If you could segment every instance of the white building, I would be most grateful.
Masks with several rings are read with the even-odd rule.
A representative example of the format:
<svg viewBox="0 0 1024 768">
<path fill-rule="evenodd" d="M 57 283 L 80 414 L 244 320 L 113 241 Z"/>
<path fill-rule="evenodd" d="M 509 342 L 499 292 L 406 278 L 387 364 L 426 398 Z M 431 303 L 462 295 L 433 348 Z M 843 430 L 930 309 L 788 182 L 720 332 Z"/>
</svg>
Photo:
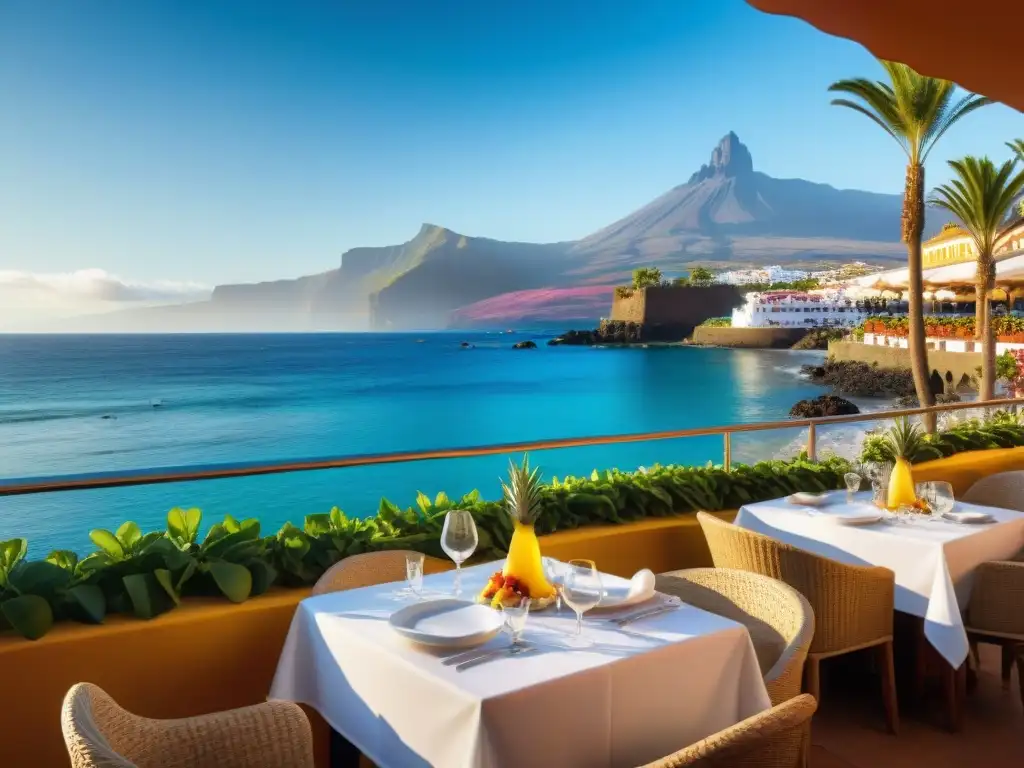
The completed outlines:
<svg viewBox="0 0 1024 768">
<path fill-rule="evenodd" d="M 840 291 L 825 293 L 807 293 L 791 291 L 769 292 L 747 294 L 745 306 L 732 311 L 732 327 L 782 327 L 797 328 L 820 327 L 854 327 L 864 320 L 869 313 L 857 309 L 855 302 Z"/>
<path fill-rule="evenodd" d="M 808 278 L 808 272 L 800 270 L 786 269 L 778 265 L 774 265 L 759 269 L 735 270 L 720 273 L 716 278 L 718 282 L 737 285 L 764 283 L 770 284 L 780 282 L 789 282 Z"/>
</svg>

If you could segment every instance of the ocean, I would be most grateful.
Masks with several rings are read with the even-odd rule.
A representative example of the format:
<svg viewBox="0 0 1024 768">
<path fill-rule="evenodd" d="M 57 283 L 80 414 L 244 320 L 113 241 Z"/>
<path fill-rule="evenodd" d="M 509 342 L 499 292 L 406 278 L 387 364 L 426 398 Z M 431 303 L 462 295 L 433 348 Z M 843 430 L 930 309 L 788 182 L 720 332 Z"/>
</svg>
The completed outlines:
<svg viewBox="0 0 1024 768">
<path fill-rule="evenodd" d="M 784 418 L 795 401 L 824 391 L 798 377 L 799 365 L 822 358 L 822 353 L 677 347 L 639 348 L 546 347 L 551 334 L 458 332 L 410 334 L 0 336 L 0 477 L 9 478 L 229 462 L 292 459 L 662 430 Z M 40 557 L 56 547 L 89 552 L 88 531 L 134 520 L 145 530 L 163 527 L 167 511 L 174 506 L 202 508 L 206 524 L 225 515 L 259 518 L 268 534 L 288 520 L 300 525 L 304 515 L 338 506 L 354 517 L 374 514 L 382 496 L 402 506 L 413 505 L 417 491 L 460 495 L 474 489 L 496 498 L 507 455 L 139 487 L 0 497 L 0 539 L 28 537 L 31 556 Z M 653 464 L 722 462 L 721 437 L 543 451 L 531 457 L 547 476 L 583 475 L 596 467 L 629 470 Z M 734 436 L 733 461 L 750 461 L 794 452 L 800 434 L 795 430 Z M 513 342 L 536 339 L 538 350 L 512 350 Z"/>
</svg>

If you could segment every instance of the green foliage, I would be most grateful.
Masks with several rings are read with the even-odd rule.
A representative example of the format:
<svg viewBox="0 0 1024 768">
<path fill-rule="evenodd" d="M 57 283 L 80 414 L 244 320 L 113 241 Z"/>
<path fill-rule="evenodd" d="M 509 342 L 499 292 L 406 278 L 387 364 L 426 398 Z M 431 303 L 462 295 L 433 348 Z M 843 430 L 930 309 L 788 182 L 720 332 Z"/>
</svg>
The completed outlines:
<svg viewBox="0 0 1024 768">
<path fill-rule="evenodd" d="M 704 287 L 715 283 L 715 274 L 705 267 L 698 267 L 691 268 L 689 275 L 689 282 L 691 285 Z"/>
<path fill-rule="evenodd" d="M 80 559 L 71 551 L 57 550 L 38 562 L 26 559 L 27 543 L 23 538 L 0 542 L 0 629 L 10 629 L 31 640 L 42 636 L 59 619 L 101 623 L 109 612 L 131 613 L 146 620 L 173 608 L 186 596 L 219 595 L 238 603 L 275 585 L 296 586 L 312 584 L 334 563 L 353 554 L 390 549 L 410 549 L 443 558 L 440 540 L 445 514 L 452 509 L 471 510 L 479 532 L 478 559 L 498 559 L 507 553 L 514 527 L 504 501 L 488 501 L 475 491 L 455 500 L 440 492 L 432 498 L 419 492 L 414 505 L 403 509 L 384 498 L 373 518 L 350 518 L 336 507 L 328 513 L 306 516 L 301 529 L 287 522 L 274 536 L 261 537 L 259 522 L 227 516 L 199 537 L 202 518 L 199 510 L 172 509 L 167 516 L 167 530 L 143 533 L 135 523 L 125 523 L 114 532 L 98 529 L 89 534 L 97 550 Z M 595 469 L 588 477 L 553 478 L 549 484 L 535 486 L 530 507 L 538 535 L 590 525 L 620 524 L 651 517 L 666 517 L 703 509 L 719 510 L 802 491 L 817 491 L 840 488 L 850 463 L 834 456 L 814 463 L 804 455 L 792 460 L 733 466 L 728 473 L 720 466 L 656 466 L 631 472 Z M 903 451 L 913 463 L 948 456 L 961 451 L 1024 446 L 1024 425 L 1016 415 L 1001 411 L 988 420 L 961 421 L 937 433 L 903 441 Z M 860 461 L 891 461 L 896 451 L 889 433 L 868 436 Z"/>
<path fill-rule="evenodd" d="M 656 267 L 643 267 L 635 270 L 634 269 L 632 287 L 637 290 L 660 285 L 663 279 L 662 273 L 660 269 Z"/>
<path fill-rule="evenodd" d="M 1024 425 L 1018 415 L 999 410 L 989 418 L 963 420 L 930 435 L 922 435 L 906 454 L 911 464 L 947 457 L 960 452 L 1024 446 Z M 865 441 L 860 458 L 861 463 L 894 461 L 896 454 L 892 442 L 892 428 L 883 432 L 869 435 Z"/>
<path fill-rule="evenodd" d="M 741 289 L 744 294 L 756 292 L 761 293 L 769 291 L 780 291 L 784 290 L 806 292 L 820 287 L 820 281 L 816 278 L 805 278 L 792 281 L 780 281 L 772 283 L 751 283 L 742 285 Z"/>
<path fill-rule="evenodd" d="M 1012 382 L 1016 380 L 1019 374 L 1017 361 L 1014 355 L 1010 351 L 1006 351 L 996 357 L 996 379 L 1008 382 Z"/>
<path fill-rule="evenodd" d="M 710 318 L 702 322 L 700 325 L 704 327 L 731 327 L 731 317 L 718 317 L 716 318 Z"/>
<path fill-rule="evenodd" d="M 624 299 L 632 297 L 634 293 L 633 287 L 629 286 L 616 286 L 615 293 L 616 297 L 620 299 Z"/>
</svg>

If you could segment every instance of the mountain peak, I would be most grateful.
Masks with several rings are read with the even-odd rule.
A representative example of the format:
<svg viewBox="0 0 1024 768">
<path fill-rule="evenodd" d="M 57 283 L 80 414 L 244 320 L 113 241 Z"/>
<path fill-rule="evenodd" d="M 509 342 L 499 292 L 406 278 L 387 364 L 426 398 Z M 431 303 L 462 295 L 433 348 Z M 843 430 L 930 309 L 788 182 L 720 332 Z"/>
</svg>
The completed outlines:
<svg viewBox="0 0 1024 768">
<path fill-rule="evenodd" d="M 753 171 L 752 157 L 748 149 L 739 139 L 735 132 L 730 131 L 718 144 L 712 152 L 710 163 L 702 166 L 700 170 L 693 174 L 687 182 L 692 184 L 717 176 L 731 177 L 747 175 Z"/>
</svg>

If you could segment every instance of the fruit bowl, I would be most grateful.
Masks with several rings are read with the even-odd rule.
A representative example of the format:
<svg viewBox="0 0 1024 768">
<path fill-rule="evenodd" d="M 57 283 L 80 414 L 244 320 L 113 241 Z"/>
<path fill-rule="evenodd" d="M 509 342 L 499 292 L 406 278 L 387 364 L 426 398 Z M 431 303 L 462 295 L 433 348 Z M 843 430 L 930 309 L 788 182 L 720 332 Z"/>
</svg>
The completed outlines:
<svg viewBox="0 0 1024 768">
<path fill-rule="evenodd" d="M 498 609 L 503 605 L 511 607 L 518 605 L 523 599 L 529 598 L 531 602 L 531 610 L 542 610 L 553 604 L 557 600 L 554 594 L 544 597 L 532 596 L 527 585 L 512 575 L 505 576 L 501 571 L 497 571 L 490 578 L 486 586 L 479 594 L 475 600 L 479 603 L 486 604 L 493 608 Z"/>
</svg>

